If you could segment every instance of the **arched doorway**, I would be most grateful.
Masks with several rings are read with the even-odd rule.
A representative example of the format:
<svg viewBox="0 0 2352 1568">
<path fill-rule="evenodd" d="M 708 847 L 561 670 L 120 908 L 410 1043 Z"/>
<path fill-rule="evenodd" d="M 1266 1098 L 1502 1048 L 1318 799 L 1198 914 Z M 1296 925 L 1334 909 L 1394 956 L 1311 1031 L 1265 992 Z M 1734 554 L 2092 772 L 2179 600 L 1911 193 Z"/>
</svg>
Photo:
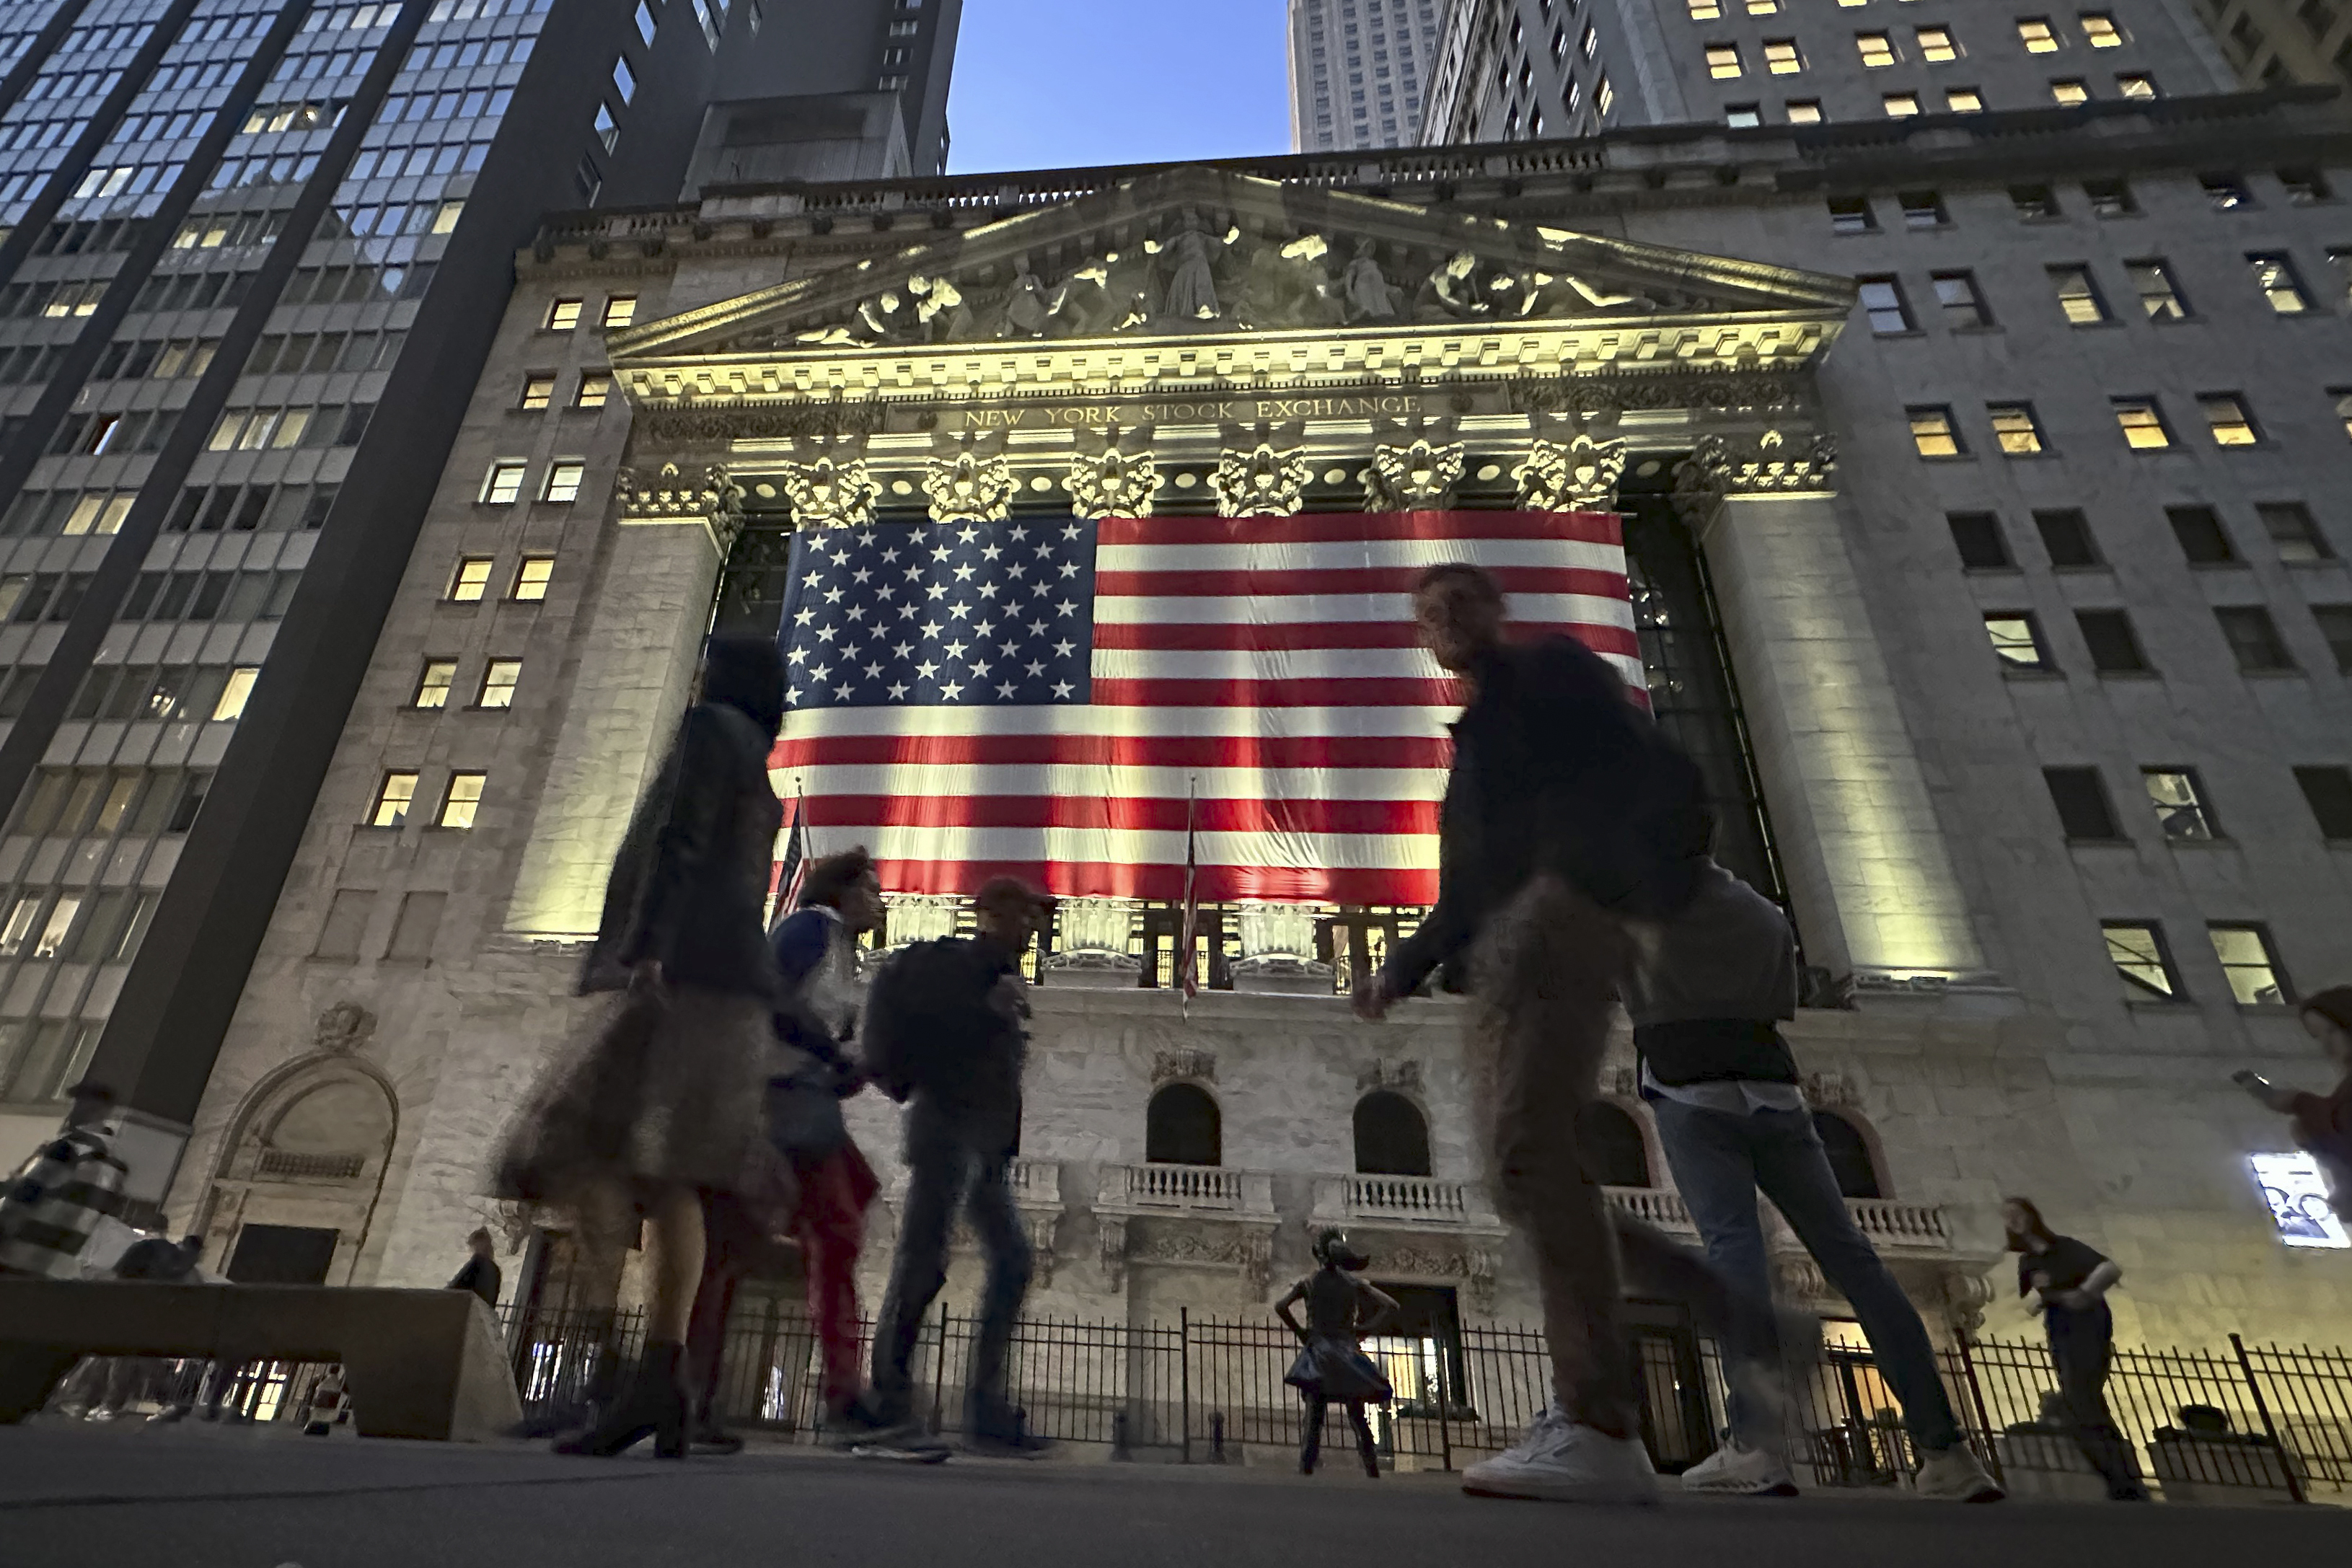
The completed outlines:
<svg viewBox="0 0 2352 1568">
<path fill-rule="evenodd" d="M 1812 1116 L 1813 1125 L 1822 1141 L 1842 1195 L 1851 1199 L 1878 1199 L 1884 1195 L 1875 1162 L 1866 1136 L 1853 1121 L 1834 1112 L 1816 1110 Z"/>
<path fill-rule="evenodd" d="M 254 1090 L 239 1116 L 214 1181 L 205 1222 L 205 1267 L 250 1282 L 352 1283 L 375 1209 L 397 1128 L 397 1103 L 390 1088 L 370 1067 L 348 1056 L 329 1056 L 294 1064 Z M 463 1249 L 461 1237 L 452 1239 L 453 1252 Z"/>
<path fill-rule="evenodd" d="M 1581 1144 L 1587 1173 L 1597 1184 L 1643 1189 L 1654 1185 L 1645 1137 L 1633 1117 L 1619 1106 L 1604 1100 L 1587 1104 L 1580 1118 Z"/>
<path fill-rule="evenodd" d="M 1427 1177 L 1432 1174 L 1428 1127 L 1420 1109 L 1402 1095 L 1381 1089 L 1362 1096 L 1353 1112 L 1355 1169 L 1360 1173 Z"/>
<path fill-rule="evenodd" d="M 1199 1085 L 1173 1082 L 1154 1093 L 1147 1108 L 1146 1156 L 1147 1163 L 1214 1166 L 1222 1163 L 1221 1112 L 1215 1099 Z"/>
</svg>

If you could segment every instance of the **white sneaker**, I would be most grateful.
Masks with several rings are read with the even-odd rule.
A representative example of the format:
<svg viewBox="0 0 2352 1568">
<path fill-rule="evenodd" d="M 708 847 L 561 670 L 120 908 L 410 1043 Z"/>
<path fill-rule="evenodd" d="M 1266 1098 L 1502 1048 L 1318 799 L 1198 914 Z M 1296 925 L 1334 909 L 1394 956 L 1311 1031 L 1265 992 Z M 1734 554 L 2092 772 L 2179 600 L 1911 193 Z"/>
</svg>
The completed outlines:
<svg viewBox="0 0 2352 1568">
<path fill-rule="evenodd" d="M 1549 1408 L 1530 1425 L 1521 1441 L 1505 1453 L 1470 1467 L 1463 1475 L 1463 1490 L 1475 1495 L 1593 1503 L 1654 1504 L 1658 1501 L 1656 1477 L 1639 1437 L 1615 1438 L 1590 1426 L 1569 1422 L 1556 1408 Z"/>
<path fill-rule="evenodd" d="M 1727 1439 L 1721 1447 L 1683 1473 L 1680 1483 L 1686 1491 L 1720 1495 L 1795 1497 L 1800 1491 L 1788 1468 L 1780 1457 L 1763 1448 L 1749 1448 Z"/>
<path fill-rule="evenodd" d="M 1914 1482 L 1915 1492 L 1925 1500 L 1969 1503 L 1985 1503 L 2001 1500 L 2007 1494 L 1987 1473 L 1965 1444 L 1926 1453 Z"/>
</svg>

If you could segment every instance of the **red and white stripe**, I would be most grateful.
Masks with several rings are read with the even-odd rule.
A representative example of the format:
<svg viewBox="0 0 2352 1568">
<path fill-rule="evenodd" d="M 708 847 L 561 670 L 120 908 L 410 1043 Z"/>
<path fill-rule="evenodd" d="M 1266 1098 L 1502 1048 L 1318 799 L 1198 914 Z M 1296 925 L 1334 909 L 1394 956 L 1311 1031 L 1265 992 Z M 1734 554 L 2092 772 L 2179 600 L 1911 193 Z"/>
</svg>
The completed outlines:
<svg viewBox="0 0 2352 1568">
<path fill-rule="evenodd" d="M 1183 898 L 1190 839 L 1199 899 L 1410 905 L 1433 902 L 1437 885 L 1437 823 L 1461 690 L 1417 643 L 1410 589 L 1427 565 L 1469 560 L 1491 571 L 1507 594 L 1517 635 L 1572 634 L 1612 660 L 1637 694 L 1644 689 L 1618 518 L 1611 514 L 1458 511 L 1226 519 L 1190 517 L 1105 520 L 1097 525 L 1091 703 L 1023 707 L 862 707 L 793 712 L 771 763 L 779 793 L 798 792 L 808 825 L 830 846 L 867 845 L 889 891 L 968 893 L 992 874 L 1018 874 L 1061 896 Z"/>
</svg>

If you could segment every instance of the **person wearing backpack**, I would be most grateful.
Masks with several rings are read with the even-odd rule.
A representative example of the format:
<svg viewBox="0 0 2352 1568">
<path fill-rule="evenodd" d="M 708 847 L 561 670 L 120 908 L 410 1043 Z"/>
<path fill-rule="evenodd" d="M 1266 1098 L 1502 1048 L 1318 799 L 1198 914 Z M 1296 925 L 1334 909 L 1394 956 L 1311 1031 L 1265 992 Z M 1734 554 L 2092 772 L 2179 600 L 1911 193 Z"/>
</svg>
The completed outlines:
<svg viewBox="0 0 2352 1568">
<path fill-rule="evenodd" d="M 1028 1457 L 1050 1447 L 1031 1434 L 1004 1391 L 1012 1333 L 1031 1274 L 1031 1254 L 1007 1178 L 1019 1140 L 1028 1009 L 1017 964 L 1054 909 L 1051 898 L 1013 877 L 987 882 L 975 896 L 976 935 L 915 943 L 891 959 L 875 980 L 863 1028 L 866 1072 L 876 1085 L 907 1107 L 905 1156 L 908 1175 L 898 1248 L 876 1332 L 867 1409 L 880 1429 L 877 1448 L 916 1437 L 910 1366 L 923 1318 L 943 1284 L 950 1227 L 959 1207 L 966 1214 L 986 1259 L 980 1328 L 971 1356 L 965 1432 L 967 1447 L 988 1455 Z"/>
<path fill-rule="evenodd" d="M 114 1112 L 115 1098 L 110 1089 L 86 1082 L 68 1089 L 69 1110 L 60 1133 L 36 1151 L 0 1190 L 0 1274 L 68 1280 L 82 1277 L 81 1255 L 102 1220 L 119 1212 L 128 1168 L 115 1153 L 107 1123 Z"/>
</svg>

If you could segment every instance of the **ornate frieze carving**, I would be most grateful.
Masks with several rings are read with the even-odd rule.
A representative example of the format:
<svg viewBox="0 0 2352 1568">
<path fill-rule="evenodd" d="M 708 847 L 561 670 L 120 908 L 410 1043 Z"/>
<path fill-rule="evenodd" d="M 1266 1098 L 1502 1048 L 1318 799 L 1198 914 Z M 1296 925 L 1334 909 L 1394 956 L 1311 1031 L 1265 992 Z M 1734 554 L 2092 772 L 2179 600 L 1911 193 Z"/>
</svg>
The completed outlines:
<svg viewBox="0 0 2352 1568">
<path fill-rule="evenodd" d="M 938 437 L 920 485 L 929 500 L 929 515 L 935 522 L 995 521 L 1006 517 L 1018 483 L 1004 455 L 1002 436 L 967 434 Z"/>
<path fill-rule="evenodd" d="M 1218 497 L 1217 513 L 1220 517 L 1288 516 L 1302 510 L 1304 492 L 1312 479 L 1312 466 L 1303 448 L 1304 423 L 1296 419 L 1276 426 L 1263 421 L 1254 426 L 1226 426 L 1223 449 L 1209 482 Z"/>
<path fill-rule="evenodd" d="M 1189 1079 L 1214 1082 L 1216 1076 L 1216 1058 L 1213 1052 L 1192 1047 L 1160 1050 L 1155 1055 L 1152 1069 L 1152 1082 L 1155 1088 L 1173 1080 Z"/>
<path fill-rule="evenodd" d="M 1239 1228 L 1222 1226 L 1213 1231 L 1157 1226 L 1126 1237 L 1123 1264 L 1145 1263 L 1181 1267 L 1229 1268 L 1238 1269 L 1254 1289 L 1264 1295 L 1269 1285 L 1272 1251 L 1272 1230 L 1261 1227 Z M 1107 1255 L 1105 1273 L 1110 1272 Z"/>
<path fill-rule="evenodd" d="M 635 430 L 639 437 L 654 447 L 715 445 L 735 440 L 772 439 L 816 439 L 869 435 L 884 428 L 884 412 L 879 405 L 868 402 L 827 401 L 790 404 L 728 404 L 647 409 L 636 414 Z"/>
<path fill-rule="evenodd" d="M 1449 417 L 1429 422 L 1417 415 L 1409 421 L 1382 421 L 1375 426 L 1375 447 L 1364 478 L 1364 506 L 1368 512 L 1444 509 L 1463 472 L 1466 448 L 1455 437 L 1457 423 Z"/>
<path fill-rule="evenodd" d="M 1773 410 L 1797 406 L 1803 397 L 1800 378 L 1792 374 L 1727 371 L 1671 371 L 1664 372 L 1530 378 L 1512 384 L 1512 401 L 1515 413 L 1608 416 L 1630 411 L 1682 408 L 1716 412 Z"/>
<path fill-rule="evenodd" d="M 740 510 L 742 492 L 723 465 L 706 466 L 691 479 L 674 462 L 664 462 L 650 478 L 641 478 L 638 469 L 622 467 L 615 474 L 615 489 L 623 520 L 644 521 L 715 520 Z"/>
<path fill-rule="evenodd" d="M 1461 1279 L 1468 1287 L 1474 1310 L 1482 1314 L 1492 1314 L 1501 1258 L 1494 1248 L 1468 1247 L 1441 1251 L 1417 1246 L 1378 1246 L 1374 1258 L 1381 1275 Z"/>
<path fill-rule="evenodd" d="M 1691 456 L 1676 471 L 1675 494 L 1687 501 L 1703 498 L 1804 493 L 1827 489 L 1837 462 L 1833 437 L 1819 432 L 1785 432 L 1776 427 L 1751 434 L 1706 433 L 1699 437 Z"/>
<path fill-rule="evenodd" d="M 1383 1089 L 1418 1091 L 1423 1084 L 1423 1070 L 1420 1061 L 1409 1059 L 1393 1061 L 1382 1059 L 1374 1061 L 1359 1071 L 1357 1087 L 1360 1094 Z"/>
<path fill-rule="evenodd" d="M 1085 518 L 1150 516 L 1161 481 L 1150 447 L 1154 427 L 1149 425 L 1125 429 L 1114 424 L 1097 431 L 1078 432 L 1066 479 L 1073 515 Z"/>
<path fill-rule="evenodd" d="M 314 1044 L 320 1051 L 335 1055 L 347 1055 L 362 1049 L 373 1035 L 377 1021 L 374 1015 L 356 1003 L 346 1001 L 329 1006 L 318 1016 L 314 1026 Z"/>
<path fill-rule="evenodd" d="M 881 487 L 866 468 L 862 437 L 796 442 L 795 459 L 780 465 L 777 480 L 791 506 L 795 526 L 803 528 L 855 526 L 871 522 Z"/>
</svg>

